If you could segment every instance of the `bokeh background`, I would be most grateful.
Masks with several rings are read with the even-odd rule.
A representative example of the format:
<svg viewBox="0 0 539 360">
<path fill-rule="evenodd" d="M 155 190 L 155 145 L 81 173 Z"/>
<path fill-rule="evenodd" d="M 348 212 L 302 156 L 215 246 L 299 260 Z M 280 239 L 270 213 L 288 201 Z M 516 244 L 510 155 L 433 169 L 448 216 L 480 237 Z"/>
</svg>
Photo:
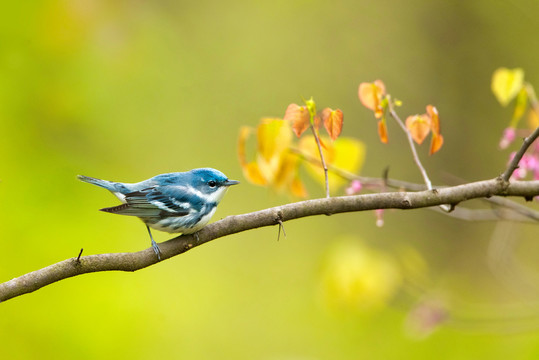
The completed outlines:
<svg viewBox="0 0 539 360">
<path fill-rule="evenodd" d="M 419 148 L 426 167 L 435 184 L 492 178 L 503 171 L 508 154 L 496 148 L 512 110 L 500 107 L 490 91 L 490 75 L 499 66 L 525 68 L 527 80 L 539 86 L 538 4 L 535 0 L 412 1 L 196 1 L 131 1 L 49 0 L 33 2 L 5 2 L 0 13 L 0 215 L 3 223 L 0 245 L 0 282 L 79 254 L 137 251 L 149 247 L 146 231 L 139 220 L 97 212 L 99 208 L 118 204 L 108 192 L 76 181 L 77 174 L 121 181 L 138 181 L 156 174 L 205 166 L 216 167 L 233 179 L 244 180 L 236 155 L 237 132 L 242 125 L 255 126 L 263 116 L 283 116 L 287 105 L 313 95 L 320 107 L 341 108 L 345 115 L 344 134 L 365 142 L 368 156 L 360 174 L 379 177 L 387 166 L 392 178 L 422 182 L 399 128 L 390 122 L 390 145 L 382 145 L 377 138 L 375 119 L 357 100 L 358 83 L 382 78 L 392 95 L 402 100 L 401 115 L 423 113 L 425 104 L 435 104 L 440 111 L 445 145 L 437 155 L 427 158 L 427 144 Z M 385 212 L 383 228 L 377 228 L 373 212 L 308 218 L 286 223 L 287 237 L 277 241 L 277 227 L 259 229 L 219 239 L 172 259 L 135 273 L 97 273 L 69 279 L 0 304 L 0 350 L 4 359 L 71 358 L 299 359 L 456 358 L 495 359 L 539 357 L 538 255 L 537 226 L 462 222 L 427 210 Z M 253 211 L 295 200 L 243 181 L 228 193 L 213 219 Z M 308 181 L 311 197 L 323 196 L 323 188 Z M 154 233 L 159 242 L 171 235 Z"/>
</svg>

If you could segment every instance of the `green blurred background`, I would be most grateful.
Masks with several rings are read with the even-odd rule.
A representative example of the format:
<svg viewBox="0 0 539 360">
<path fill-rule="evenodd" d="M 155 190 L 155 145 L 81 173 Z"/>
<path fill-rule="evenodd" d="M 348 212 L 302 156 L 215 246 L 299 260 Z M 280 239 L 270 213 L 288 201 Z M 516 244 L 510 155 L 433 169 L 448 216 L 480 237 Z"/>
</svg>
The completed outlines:
<svg viewBox="0 0 539 360">
<path fill-rule="evenodd" d="M 136 251 L 149 247 L 146 231 L 138 220 L 101 213 L 96 209 L 117 204 L 117 200 L 105 191 L 76 181 L 76 173 L 119 181 L 138 181 L 160 173 L 206 166 L 218 168 L 233 179 L 244 180 L 235 154 L 239 126 L 256 125 L 263 116 L 283 116 L 288 104 L 313 95 L 320 107 L 342 108 L 345 115 L 344 135 L 359 138 L 367 144 L 367 159 L 361 174 L 378 177 L 388 165 L 391 177 L 418 182 L 422 181 L 396 124 L 389 123 L 390 145 L 381 145 L 376 134 L 376 122 L 357 100 L 358 83 L 383 78 L 390 93 L 404 102 L 400 115 L 423 113 L 425 104 L 435 104 L 440 111 L 445 144 L 441 152 L 428 159 L 426 144 L 419 149 L 434 183 L 445 183 L 449 174 L 465 181 L 492 178 L 503 171 L 508 153 L 497 150 L 497 143 L 512 111 L 499 106 L 490 92 L 490 75 L 499 66 L 524 67 L 527 80 L 539 86 L 538 2 L 490 0 L 462 1 L 284 1 L 260 2 L 233 0 L 222 2 L 66 0 L 4 3 L 0 13 L 0 213 L 3 225 L 0 246 L 0 282 L 74 256 L 84 247 L 84 254 Z M 308 218 L 286 223 L 287 237 L 277 241 L 277 227 L 258 229 L 218 240 L 136 273 L 97 273 L 69 279 L 0 304 L 0 347 L 3 359 L 67 358 L 306 359 L 458 359 L 539 358 L 539 296 L 537 270 L 537 226 L 462 222 L 428 211 L 386 211 L 384 228 L 376 228 L 373 212 Z M 262 209 L 292 200 L 244 181 L 230 190 L 213 219 Z M 352 274 L 360 285 L 346 292 L 346 276 Z M 311 197 L 323 196 L 323 188 L 309 182 Z M 170 238 L 169 234 L 155 233 L 158 242 Z"/>
</svg>

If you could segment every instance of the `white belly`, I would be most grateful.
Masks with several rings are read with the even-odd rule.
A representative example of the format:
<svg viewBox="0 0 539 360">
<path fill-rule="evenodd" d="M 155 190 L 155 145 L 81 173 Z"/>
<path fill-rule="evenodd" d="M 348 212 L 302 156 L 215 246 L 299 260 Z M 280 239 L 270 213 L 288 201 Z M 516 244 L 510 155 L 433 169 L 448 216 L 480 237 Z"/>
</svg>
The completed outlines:
<svg viewBox="0 0 539 360">
<path fill-rule="evenodd" d="M 147 223 L 148 226 L 154 229 L 165 232 L 174 233 L 191 234 L 196 232 L 203 228 L 210 220 L 216 210 L 215 206 L 210 212 L 201 218 L 199 222 L 194 225 L 194 226 L 190 224 L 189 218 L 190 214 L 184 217 L 170 217 L 164 218 L 157 222 L 152 224 L 151 223 Z M 182 224 L 187 224 L 189 225 L 182 226 Z"/>
</svg>

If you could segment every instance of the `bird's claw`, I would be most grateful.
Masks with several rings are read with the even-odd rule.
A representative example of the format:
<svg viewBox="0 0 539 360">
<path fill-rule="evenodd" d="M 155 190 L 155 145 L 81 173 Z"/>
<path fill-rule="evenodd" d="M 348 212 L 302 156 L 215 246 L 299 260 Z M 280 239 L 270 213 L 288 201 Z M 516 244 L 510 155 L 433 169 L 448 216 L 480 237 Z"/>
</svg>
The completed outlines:
<svg viewBox="0 0 539 360">
<path fill-rule="evenodd" d="M 157 256 L 159 262 L 160 260 L 161 262 L 161 252 L 159 247 L 157 243 L 152 239 L 152 245 L 153 249 Z"/>
</svg>

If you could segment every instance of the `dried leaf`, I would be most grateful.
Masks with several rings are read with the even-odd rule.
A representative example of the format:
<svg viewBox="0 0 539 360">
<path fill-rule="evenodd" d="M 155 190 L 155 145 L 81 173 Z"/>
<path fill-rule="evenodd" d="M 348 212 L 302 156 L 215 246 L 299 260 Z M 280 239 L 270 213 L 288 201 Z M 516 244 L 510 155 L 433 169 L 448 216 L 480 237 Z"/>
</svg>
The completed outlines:
<svg viewBox="0 0 539 360">
<path fill-rule="evenodd" d="M 334 110 L 329 108 L 325 108 L 322 112 L 322 120 L 327 131 L 329 135 L 332 140 L 336 140 L 340 134 L 342 130 L 343 122 L 343 114 L 340 109 Z"/>
<path fill-rule="evenodd" d="M 410 133 L 413 139 L 416 143 L 421 144 L 430 132 L 430 118 L 425 114 L 423 115 L 417 115 L 409 116 L 406 120 L 406 127 Z"/>
<path fill-rule="evenodd" d="M 493 74 L 491 84 L 491 89 L 497 99 L 503 106 L 507 106 L 509 102 L 515 98 L 523 86 L 524 78 L 524 72 L 521 68 L 509 69 L 501 67 L 497 69 Z"/>
</svg>

